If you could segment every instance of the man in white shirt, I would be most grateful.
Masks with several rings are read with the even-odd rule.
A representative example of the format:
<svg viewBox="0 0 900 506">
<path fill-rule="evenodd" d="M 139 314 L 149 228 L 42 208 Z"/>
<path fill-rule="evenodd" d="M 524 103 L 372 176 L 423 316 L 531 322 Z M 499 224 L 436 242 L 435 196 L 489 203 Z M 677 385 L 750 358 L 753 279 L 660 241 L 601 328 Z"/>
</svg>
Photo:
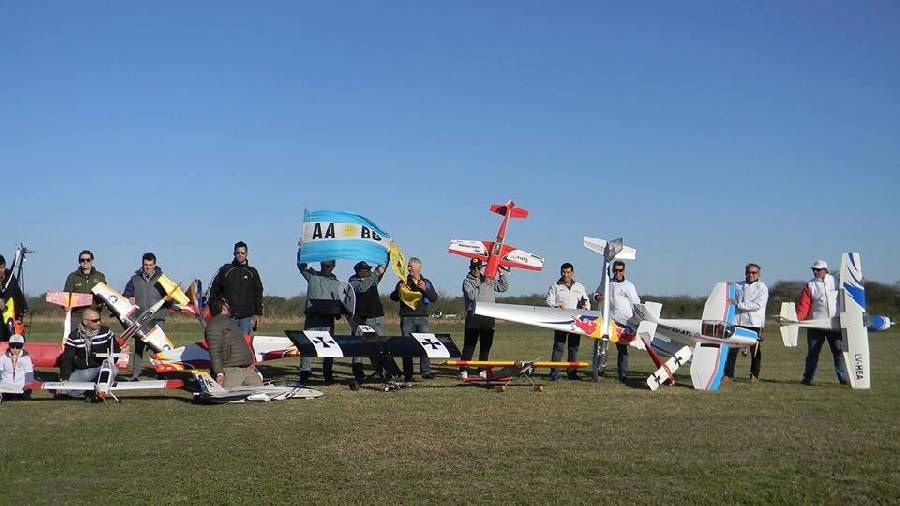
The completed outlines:
<svg viewBox="0 0 900 506">
<path fill-rule="evenodd" d="M 625 279 L 625 263 L 617 259 L 613 264 L 613 277 L 610 281 L 610 317 L 619 326 L 626 327 L 633 316 L 633 304 L 639 304 L 641 301 L 633 284 Z M 628 344 L 616 342 L 616 347 L 618 354 L 617 361 L 618 377 L 621 382 L 626 383 L 628 368 Z M 600 305 L 605 297 L 604 288 L 602 284 L 597 288 L 594 298 Z M 608 347 L 608 342 L 600 344 Z"/>
<path fill-rule="evenodd" d="M 568 262 L 561 265 L 560 270 L 560 278 L 549 288 L 546 299 L 546 306 L 557 308 L 561 310 L 590 309 L 589 299 L 584 285 L 574 280 L 574 266 Z M 554 340 L 551 361 L 561 361 L 564 347 L 568 341 L 568 362 L 576 362 L 580 343 L 580 334 L 561 331 L 554 331 Z M 566 376 L 571 380 L 579 380 L 577 370 L 571 368 Z M 559 371 L 554 367 L 550 373 L 551 381 L 556 382 L 559 378 Z"/>
<path fill-rule="evenodd" d="M 759 340 L 750 350 L 752 354 L 750 374 L 751 383 L 758 383 L 761 361 L 761 351 L 760 346 L 762 339 L 762 330 L 765 320 L 765 311 L 768 298 L 768 289 L 766 284 L 759 280 L 761 268 L 756 263 L 749 263 L 745 268 L 745 281 L 737 283 L 734 325 L 754 331 L 759 335 Z M 730 383 L 734 376 L 735 364 L 738 352 L 738 348 L 730 348 L 725 366 L 723 382 Z"/>
<path fill-rule="evenodd" d="M 798 320 L 815 319 L 826 319 L 835 317 L 840 312 L 838 292 L 838 282 L 828 271 L 827 263 L 823 260 L 816 260 L 811 268 L 815 276 L 806 284 L 796 305 L 796 312 Z M 807 328 L 808 351 L 802 383 L 806 385 L 811 385 L 817 368 L 820 351 L 823 344 L 827 340 L 833 356 L 835 371 L 839 381 L 843 385 L 850 385 L 848 373 L 842 352 L 842 334 L 838 331 L 827 331 L 823 329 Z"/>
</svg>

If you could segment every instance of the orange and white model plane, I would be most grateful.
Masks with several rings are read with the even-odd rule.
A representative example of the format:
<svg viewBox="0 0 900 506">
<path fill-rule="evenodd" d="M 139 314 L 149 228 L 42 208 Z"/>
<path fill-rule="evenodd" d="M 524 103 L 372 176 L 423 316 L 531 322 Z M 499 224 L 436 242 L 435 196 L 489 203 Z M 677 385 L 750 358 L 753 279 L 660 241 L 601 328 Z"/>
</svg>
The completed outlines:
<svg viewBox="0 0 900 506">
<path fill-rule="evenodd" d="M 507 229 L 510 218 L 527 218 L 529 212 L 525 209 L 516 207 L 514 202 L 510 200 L 505 204 L 495 204 L 490 207 L 490 211 L 504 216 L 495 241 L 461 240 L 454 239 L 450 241 L 448 252 L 471 258 L 477 258 L 486 264 L 485 273 L 485 278 L 495 278 L 498 268 L 502 267 L 513 268 L 520 268 L 538 271 L 542 270 L 544 258 L 509 245 L 505 244 Z"/>
</svg>

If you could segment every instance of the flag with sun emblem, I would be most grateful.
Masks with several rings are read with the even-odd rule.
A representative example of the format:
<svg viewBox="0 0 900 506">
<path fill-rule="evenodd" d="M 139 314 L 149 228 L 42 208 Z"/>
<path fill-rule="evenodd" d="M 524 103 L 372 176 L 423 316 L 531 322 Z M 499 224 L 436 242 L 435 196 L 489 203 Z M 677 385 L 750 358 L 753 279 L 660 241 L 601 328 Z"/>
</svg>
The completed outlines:
<svg viewBox="0 0 900 506">
<path fill-rule="evenodd" d="M 356 213 L 340 210 L 320 210 L 316 211 L 304 210 L 303 229 L 300 241 L 301 249 L 298 261 L 306 263 L 317 262 L 335 259 L 360 260 L 376 265 L 387 265 L 389 248 L 391 241 L 390 236 L 372 221 Z"/>
</svg>

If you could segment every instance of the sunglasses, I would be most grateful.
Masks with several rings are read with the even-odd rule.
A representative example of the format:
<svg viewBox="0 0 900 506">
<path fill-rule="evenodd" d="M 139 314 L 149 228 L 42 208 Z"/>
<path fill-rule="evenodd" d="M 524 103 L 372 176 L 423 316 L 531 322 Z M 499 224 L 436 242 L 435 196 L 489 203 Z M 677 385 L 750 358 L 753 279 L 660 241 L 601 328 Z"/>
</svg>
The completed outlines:
<svg viewBox="0 0 900 506">
<path fill-rule="evenodd" d="M 614 269 L 614 272 L 623 272 L 626 270 L 623 268 L 618 268 Z"/>
<path fill-rule="evenodd" d="M 90 258 L 80 258 L 79 261 L 81 263 L 90 262 L 93 260 Z"/>
<path fill-rule="evenodd" d="M 83 321 L 89 322 L 96 323 L 101 321 L 100 317 L 95 319 L 86 319 Z"/>
<path fill-rule="evenodd" d="M 745 274 L 748 275 L 755 275 L 759 274 L 759 271 L 746 271 Z"/>
<path fill-rule="evenodd" d="M 19 349 L 23 348 L 24 344 L 22 343 L 10 343 L 9 346 L 10 348 L 15 349 Z"/>
<path fill-rule="evenodd" d="M 812 271 L 816 272 L 820 271 L 824 271 L 828 269 L 822 268 L 812 268 Z"/>
</svg>

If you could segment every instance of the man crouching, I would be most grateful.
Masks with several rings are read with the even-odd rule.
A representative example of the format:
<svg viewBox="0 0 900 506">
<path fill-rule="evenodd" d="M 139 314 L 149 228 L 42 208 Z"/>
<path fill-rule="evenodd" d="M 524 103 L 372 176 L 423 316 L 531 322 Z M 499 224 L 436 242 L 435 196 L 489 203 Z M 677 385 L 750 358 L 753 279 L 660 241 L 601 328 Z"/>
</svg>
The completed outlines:
<svg viewBox="0 0 900 506">
<path fill-rule="evenodd" d="M 218 384 L 226 388 L 242 386 L 262 386 L 262 380 L 255 367 L 253 354 L 242 333 L 239 324 L 230 318 L 230 308 L 227 300 L 220 298 L 209 303 L 210 310 L 214 315 L 205 329 L 205 338 L 207 342 L 212 372 Z"/>
</svg>

